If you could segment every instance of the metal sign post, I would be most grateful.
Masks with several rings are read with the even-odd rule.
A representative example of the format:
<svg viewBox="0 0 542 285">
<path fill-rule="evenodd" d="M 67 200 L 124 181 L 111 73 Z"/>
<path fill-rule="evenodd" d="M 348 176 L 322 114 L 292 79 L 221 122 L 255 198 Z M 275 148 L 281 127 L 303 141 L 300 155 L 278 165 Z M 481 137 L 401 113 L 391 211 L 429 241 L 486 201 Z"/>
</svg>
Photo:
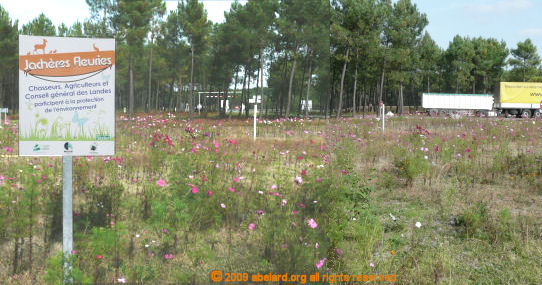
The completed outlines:
<svg viewBox="0 0 542 285">
<path fill-rule="evenodd" d="M 63 192 L 62 190 L 63 198 L 62 210 L 63 228 L 63 251 L 64 257 L 67 262 L 64 262 L 64 275 L 63 284 L 71 284 L 73 281 L 71 277 L 72 266 L 70 258 L 73 250 L 73 209 L 72 211 L 73 203 L 72 196 L 73 192 L 72 187 L 72 168 L 73 156 L 62 156 Z"/>
<path fill-rule="evenodd" d="M 256 130 L 257 118 L 257 104 L 254 104 L 254 112 L 253 133 L 253 139 L 256 140 L 256 136 L 257 128 Z"/>
<path fill-rule="evenodd" d="M 385 129 L 385 106 L 381 100 L 380 104 L 381 112 L 382 128 L 383 133 Z"/>
<path fill-rule="evenodd" d="M 253 131 L 253 139 L 256 140 L 257 126 L 257 104 L 260 103 L 261 103 L 261 96 L 253 96 L 253 98 L 251 99 L 249 99 L 249 103 L 255 104 L 254 105 L 254 114 Z"/>
<path fill-rule="evenodd" d="M 198 103 L 197 107 L 198 111 L 198 115 L 200 115 L 200 110 L 201 112 L 202 106 L 200 100 L 200 93 L 202 92 L 198 92 Z"/>
</svg>

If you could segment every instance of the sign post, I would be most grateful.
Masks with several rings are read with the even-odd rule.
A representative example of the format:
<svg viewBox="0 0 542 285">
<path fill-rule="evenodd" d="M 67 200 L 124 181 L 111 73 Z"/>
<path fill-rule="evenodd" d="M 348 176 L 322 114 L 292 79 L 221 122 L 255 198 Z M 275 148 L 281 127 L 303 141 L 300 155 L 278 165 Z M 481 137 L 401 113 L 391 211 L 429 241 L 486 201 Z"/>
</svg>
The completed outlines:
<svg viewBox="0 0 542 285">
<path fill-rule="evenodd" d="M 261 96 L 253 96 L 253 98 L 251 99 L 249 99 L 249 103 L 254 104 L 254 114 L 253 131 L 253 139 L 256 140 L 257 124 L 257 104 L 260 103 L 261 103 Z"/>
<path fill-rule="evenodd" d="M 73 251 L 73 211 L 72 207 L 73 205 L 72 192 L 73 194 L 72 185 L 73 180 L 72 178 L 73 156 L 62 156 L 62 175 L 63 189 L 62 193 L 63 195 L 62 206 L 63 234 L 63 241 L 62 245 L 64 257 L 66 258 L 64 265 L 64 283 L 71 283 L 72 281 L 70 277 L 72 269 L 72 264 L 67 260 Z"/>
<path fill-rule="evenodd" d="M 198 111 L 198 115 L 200 115 L 200 112 L 202 108 L 200 97 L 200 92 L 198 92 L 198 103 L 197 107 Z"/>
<path fill-rule="evenodd" d="M 380 104 L 380 108 L 382 124 L 382 132 L 384 132 L 385 128 L 385 106 L 381 100 Z"/>
<path fill-rule="evenodd" d="M 62 156 L 63 194 L 62 209 L 64 268 L 63 283 L 72 283 L 70 257 L 73 251 L 73 189 L 72 170 L 73 156 L 93 156 L 114 155 L 115 135 L 115 39 L 67 38 L 20 35 L 19 40 L 19 156 Z"/>
</svg>

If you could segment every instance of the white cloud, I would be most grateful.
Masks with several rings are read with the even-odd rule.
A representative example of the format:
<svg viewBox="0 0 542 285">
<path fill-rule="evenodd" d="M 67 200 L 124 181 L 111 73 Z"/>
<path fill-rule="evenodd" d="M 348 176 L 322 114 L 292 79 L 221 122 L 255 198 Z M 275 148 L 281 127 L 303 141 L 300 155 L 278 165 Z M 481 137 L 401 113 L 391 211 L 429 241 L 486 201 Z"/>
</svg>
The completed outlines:
<svg viewBox="0 0 542 285">
<path fill-rule="evenodd" d="M 542 37 L 542 28 L 528 28 L 530 29 L 525 29 L 518 32 L 518 33 L 520 36 L 529 37 Z"/>
<path fill-rule="evenodd" d="M 231 5 L 235 0 L 198 0 L 203 3 L 204 7 L 207 12 L 208 19 L 215 23 L 221 23 L 225 20 L 224 16 L 224 12 L 227 11 L 229 12 Z M 177 1 L 166 1 L 166 6 L 168 11 L 175 10 L 177 7 Z M 237 1 L 243 5 L 246 4 L 247 0 L 239 0 Z"/>
<path fill-rule="evenodd" d="M 464 9 L 468 12 L 476 14 L 504 14 L 504 13 L 508 14 L 528 9 L 533 7 L 534 5 L 531 0 L 501 0 L 496 2 L 488 4 L 473 4 L 464 6 Z"/>
</svg>

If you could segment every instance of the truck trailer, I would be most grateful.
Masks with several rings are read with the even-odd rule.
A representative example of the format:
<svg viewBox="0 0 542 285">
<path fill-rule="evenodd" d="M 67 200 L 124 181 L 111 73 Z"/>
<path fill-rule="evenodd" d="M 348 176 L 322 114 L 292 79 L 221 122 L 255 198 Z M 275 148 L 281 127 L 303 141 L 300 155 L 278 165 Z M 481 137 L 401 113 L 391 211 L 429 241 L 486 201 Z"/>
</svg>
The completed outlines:
<svg viewBox="0 0 542 285">
<path fill-rule="evenodd" d="M 522 82 L 501 82 L 499 90 L 495 91 L 496 95 L 488 94 L 459 94 L 437 93 L 422 93 L 422 107 L 432 116 L 454 114 L 454 113 L 471 114 L 491 116 L 492 115 L 503 115 L 509 117 L 514 116 L 530 118 L 531 117 L 538 118 L 542 118 L 542 83 Z"/>
<path fill-rule="evenodd" d="M 462 114 L 470 114 L 474 113 L 478 115 L 484 114 L 489 116 L 489 112 L 493 109 L 494 101 L 493 95 L 489 94 L 462 94 L 440 93 L 423 93 L 422 100 L 422 106 L 431 116 L 446 115 L 457 113 Z"/>
<path fill-rule="evenodd" d="M 542 83 L 526 82 L 500 82 L 500 88 L 496 93 L 496 98 L 495 109 L 504 115 L 510 117 L 510 116 L 533 117 L 538 118 L 542 117 Z"/>
</svg>

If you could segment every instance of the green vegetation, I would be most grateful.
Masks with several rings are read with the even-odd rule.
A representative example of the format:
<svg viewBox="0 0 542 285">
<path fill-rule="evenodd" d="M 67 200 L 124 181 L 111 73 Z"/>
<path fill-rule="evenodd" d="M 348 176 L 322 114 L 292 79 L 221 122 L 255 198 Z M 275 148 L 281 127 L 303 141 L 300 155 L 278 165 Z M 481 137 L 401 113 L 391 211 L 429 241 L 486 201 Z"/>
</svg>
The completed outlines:
<svg viewBox="0 0 542 285">
<path fill-rule="evenodd" d="M 542 272 L 540 196 L 542 192 L 540 121 L 479 118 L 450 119 L 407 116 L 388 120 L 385 134 L 375 119 L 311 120 L 272 120 L 259 126 L 257 142 L 250 137 L 251 123 L 244 121 L 199 120 L 188 122 L 171 114 L 156 114 L 132 120 L 124 117 L 117 119 L 117 152 L 115 157 L 82 157 L 74 159 L 74 230 L 73 279 L 80 282 L 111 282 L 116 281 L 156 283 L 175 282 L 208 283 L 211 271 L 263 273 L 300 273 L 397 274 L 398 282 L 410 284 L 535 283 Z M 0 278 L 12 282 L 54 283 L 61 279 L 61 161 L 57 158 L 2 158 L 7 162 L 0 166 L 0 241 L 6 253 L 0 259 L 5 269 L 0 272 Z M 0 130 L 3 156 L 16 152 L 16 123 Z"/>
<path fill-rule="evenodd" d="M 139 111 L 182 111 L 188 105 L 189 118 L 193 118 L 198 102 L 202 104 L 204 118 L 212 111 L 223 117 L 233 115 L 217 99 L 217 93 L 200 94 L 196 92 L 219 92 L 223 99 L 229 100 L 229 108 L 249 106 L 248 100 L 255 95 L 262 96 L 261 114 L 285 117 L 310 113 L 302 108 L 304 100 L 312 101 L 312 114 L 341 117 L 345 111 L 354 115 L 371 111 L 382 101 L 388 106 L 396 106 L 394 113 L 403 113 L 405 106 L 417 107 L 421 105 L 421 92 L 494 94 L 500 81 L 541 81 L 542 75 L 539 52 L 529 38 L 512 47 L 497 39 L 456 35 L 445 49 L 438 46 L 427 31 L 428 17 L 410 0 L 391 1 L 385 0 L 264 0 L 232 3 L 223 23 L 210 23 L 204 5 L 196 0 L 181 0 L 175 9 L 167 12 L 164 1 L 132 1 L 88 0 L 90 16 L 86 21 L 55 27 L 45 13 L 28 23 L 21 23 L 21 29 L 17 31 L 18 23 L 0 6 L 0 61 L 4 68 L 0 72 L 0 105 L 17 110 L 17 35 L 116 38 L 116 106 L 120 109 L 126 107 L 129 114 Z"/>
</svg>

